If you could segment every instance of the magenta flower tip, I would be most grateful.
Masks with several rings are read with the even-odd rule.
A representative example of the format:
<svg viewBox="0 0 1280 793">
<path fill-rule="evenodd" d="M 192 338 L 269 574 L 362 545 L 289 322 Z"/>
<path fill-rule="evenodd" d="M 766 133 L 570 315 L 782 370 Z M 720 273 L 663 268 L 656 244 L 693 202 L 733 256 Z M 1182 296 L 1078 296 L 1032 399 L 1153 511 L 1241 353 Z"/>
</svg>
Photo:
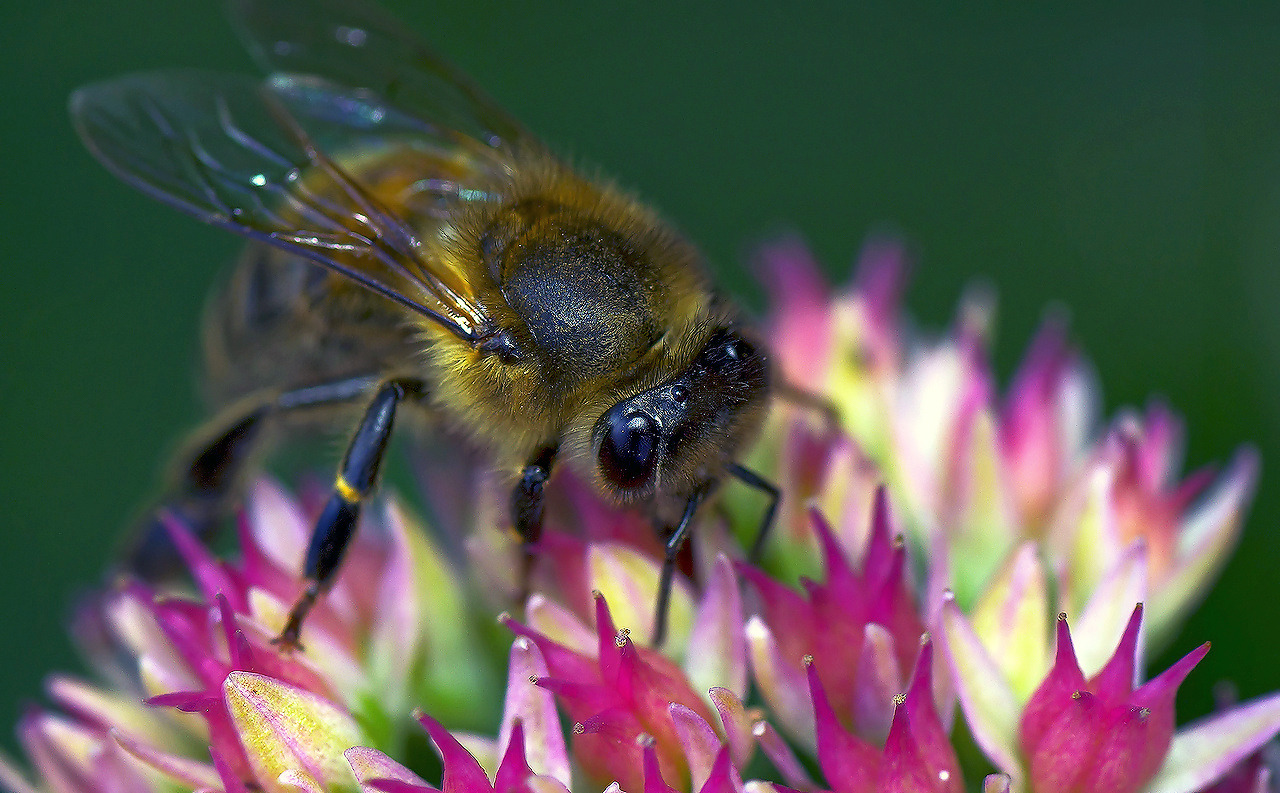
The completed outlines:
<svg viewBox="0 0 1280 793">
<path fill-rule="evenodd" d="M 1102 668 L 1089 682 L 1090 688 L 1098 694 L 1108 699 L 1117 699 L 1126 697 L 1132 692 L 1137 680 L 1138 668 L 1139 638 L 1143 613 L 1143 606 L 1140 602 L 1135 608 L 1123 632 L 1116 650 Z"/>
<path fill-rule="evenodd" d="M 669 786 L 663 778 L 654 742 L 651 738 L 643 743 L 643 757 L 644 793 L 678 793 L 675 789 Z"/>
<path fill-rule="evenodd" d="M 1138 603 L 1111 658 L 1093 678 L 1085 680 L 1074 655 L 1065 618 L 1058 621 L 1058 649 L 1053 668 L 1026 705 L 1020 723 L 1020 741 L 1034 790 L 1090 791 L 1101 790 L 1129 793 L 1142 789 L 1159 770 L 1172 741 L 1174 729 L 1174 699 L 1177 688 L 1208 650 L 1204 644 L 1160 675 L 1134 690 L 1143 608 Z"/>
<path fill-rule="evenodd" d="M 958 761 L 950 744 L 948 732 L 940 721 L 933 701 L 932 682 L 932 645 L 927 641 L 921 647 L 908 693 L 893 697 L 893 713 L 888 735 L 881 749 L 849 733 L 840 722 L 830 703 L 815 664 L 805 663 L 815 716 L 819 766 L 836 793 L 862 793 L 866 791 L 917 791 L 932 793 L 956 793 L 964 789 Z"/>
</svg>

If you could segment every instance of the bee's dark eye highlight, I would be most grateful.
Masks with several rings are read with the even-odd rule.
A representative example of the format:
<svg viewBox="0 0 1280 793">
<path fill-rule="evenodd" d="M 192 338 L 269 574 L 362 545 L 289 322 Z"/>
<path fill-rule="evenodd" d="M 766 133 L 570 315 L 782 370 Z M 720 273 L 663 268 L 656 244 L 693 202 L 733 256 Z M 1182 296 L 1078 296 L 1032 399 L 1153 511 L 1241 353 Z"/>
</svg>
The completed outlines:
<svg viewBox="0 0 1280 793">
<path fill-rule="evenodd" d="M 653 418 L 641 411 L 631 411 L 626 413 L 618 412 L 607 416 L 608 426 L 600 447 L 599 458 L 603 473 L 615 485 L 624 488 L 636 488 L 644 485 L 652 474 L 658 443 L 658 427 Z"/>
</svg>

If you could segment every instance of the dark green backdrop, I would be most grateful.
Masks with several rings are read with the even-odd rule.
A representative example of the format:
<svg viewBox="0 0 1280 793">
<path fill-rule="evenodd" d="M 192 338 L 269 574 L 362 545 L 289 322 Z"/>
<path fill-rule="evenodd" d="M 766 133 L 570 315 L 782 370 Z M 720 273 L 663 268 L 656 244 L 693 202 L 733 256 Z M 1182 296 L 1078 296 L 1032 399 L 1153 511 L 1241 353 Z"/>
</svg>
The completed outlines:
<svg viewBox="0 0 1280 793">
<path fill-rule="evenodd" d="M 1215 647 L 1187 685 L 1183 713 L 1205 711 L 1212 682 L 1232 677 L 1246 696 L 1279 688 L 1277 538 L 1280 492 L 1265 465 L 1280 458 L 1280 8 L 1269 1 L 1225 11 L 1167 4 L 1159 13 L 1062 11 L 1067 2 L 941 12 L 930 1 L 836 11 L 830 7 L 780 10 L 758 2 L 731 12 L 664 5 L 583 4 L 546 11 L 543 4 L 397 2 L 393 7 L 538 132 L 581 161 L 599 165 L 666 211 L 705 247 L 726 281 L 758 306 L 759 293 L 742 274 L 743 250 L 773 229 L 790 228 L 805 234 L 838 278 L 869 230 L 900 229 L 923 255 L 907 302 L 926 325 L 945 323 L 963 286 L 981 277 L 999 289 L 1001 308 L 996 364 L 1006 378 L 1046 307 L 1069 307 L 1074 334 L 1101 372 L 1108 410 L 1162 395 L 1189 419 L 1189 463 L 1224 460 L 1241 441 L 1256 442 L 1264 453 L 1264 477 L 1239 554 L 1170 653 L 1211 638 Z M 216 3 L 129 0 L 122 3 L 9 4 L 0 36 L 0 180 L 0 419 L 0 723 L 11 723 L 49 670 L 77 667 L 61 624 L 74 591 L 98 576 L 125 520 L 152 483 L 164 450 L 200 416 L 193 395 L 195 332 L 205 291 L 238 246 L 230 236 L 198 225 L 118 184 L 82 151 L 66 120 L 65 96 L 80 83 L 132 70 L 177 66 L 249 69 Z"/>
</svg>

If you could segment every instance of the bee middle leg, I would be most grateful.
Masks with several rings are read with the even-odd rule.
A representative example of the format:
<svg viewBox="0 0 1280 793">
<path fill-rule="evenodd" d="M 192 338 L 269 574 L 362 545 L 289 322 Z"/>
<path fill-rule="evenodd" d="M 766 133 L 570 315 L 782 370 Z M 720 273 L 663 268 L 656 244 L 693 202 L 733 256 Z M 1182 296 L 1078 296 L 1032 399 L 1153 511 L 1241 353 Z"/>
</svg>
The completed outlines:
<svg viewBox="0 0 1280 793">
<path fill-rule="evenodd" d="M 535 546 L 542 535 L 544 503 L 544 486 L 551 473 L 558 449 L 557 445 L 541 448 L 524 467 L 512 495 L 511 503 L 513 523 L 522 541 L 523 552 L 519 583 L 519 601 L 523 603 L 529 595 L 533 570 Z"/>
<path fill-rule="evenodd" d="M 286 623 L 275 643 L 287 649 L 300 647 L 299 640 L 304 620 L 318 599 L 332 584 L 357 526 L 362 502 L 375 488 L 392 430 L 397 407 L 405 400 L 422 397 L 425 386 L 420 380 L 398 379 L 385 382 L 372 398 L 340 464 L 331 494 L 314 528 L 306 556 L 304 571 L 307 587 L 291 610 Z"/>
</svg>

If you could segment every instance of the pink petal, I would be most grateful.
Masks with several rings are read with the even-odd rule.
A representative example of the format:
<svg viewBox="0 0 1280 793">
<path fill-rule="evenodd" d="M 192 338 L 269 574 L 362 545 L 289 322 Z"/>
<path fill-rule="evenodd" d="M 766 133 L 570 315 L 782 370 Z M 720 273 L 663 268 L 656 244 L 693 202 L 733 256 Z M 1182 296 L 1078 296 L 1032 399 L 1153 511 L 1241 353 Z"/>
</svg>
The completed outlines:
<svg viewBox="0 0 1280 793">
<path fill-rule="evenodd" d="M 1138 647 L 1142 618 L 1143 604 L 1138 604 L 1134 609 L 1130 619 L 1112 657 L 1095 676 L 1089 680 L 1089 689 L 1099 696 L 1104 702 L 1115 702 L 1124 701 L 1133 691 L 1138 679 Z"/>
<path fill-rule="evenodd" d="M 143 737 L 149 743 L 167 744 L 171 734 L 167 729 L 157 724 L 154 715 L 129 695 L 108 691 L 80 680 L 64 675 L 54 675 L 47 679 L 45 686 L 50 697 L 62 711 L 89 725 L 101 729 L 116 728 L 128 734 Z"/>
<path fill-rule="evenodd" d="M 1092 694 L 1082 691 L 1076 693 L 1060 711 L 1057 718 L 1047 726 L 1027 758 L 1029 778 L 1033 789 L 1051 791 L 1080 791 L 1080 785 L 1086 781 L 1095 761 L 1097 728 L 1103 708 Z"/>
<path fill-rule="evenodd" d="M 783 658 L 774 635 L 765 622 L 758 617 L 750 617 L 745 631 L 755 679 L 774 717 L 794 740 L 813 748 L 814 732 L 813 710 L 803 672 L 789 659 Z"/>
<path fill-rule="evenodd" d="M 754 751 L 755 745 L 752 722 L 745 706 L 737 695 L 725 688 L 714 687 L 709 690 L 710 698 L 719 715 L 735 767 L 742 768 L 748 764 Z"/>
<path fill-rule="evenodd" d="M 162 751 L 152 746 L 131 737 L 118 730 L 113 729 L 110 733 L 113 740 L 126 752 L 147 766 L 184 785 L 195 787 L 217 787 L 220 779 L 215 769 L 209 764 L 198 762 L 190 758 Z"/>
<path fill-rule="evenodd" d="M 249 793 L 247 788 L 242 779 L 241 775 L 235 772 L 231 767 L 222 757 L 215 748 L 211 747 L 210 754 L 214 767 L 222 782 L 225 793 Z"/>
<path fill-rule="evenodd" d="M 864 577 L 871 586 L 879 587 L 890 575 L 895 561 L 896 547 L 902 543 L 895 542 L 894 523 L 887 488 L 881 484 L 875 491 L 871 516 L 870 530 L 866 546 L 866 553 L 862 564 Z"/>
<path fill-rule="evenodd" d="M 1068 440 L 1060 420 L 1059 401 L 1067 385 L 1076 354 L 1067 347 L 1065 322 L 1060 317 L 1052 316 L 1042 325 L 1009 389 L 1001 416 L 1000 438 L 1003 456 L 1024 521 L 1033 526 L 1042 524 L 1053 505 L 1053 500 L 1065 474 L 1065 466 L 1073 462 L 1065 445 Z"/>
<path fill-rule="evenodd" d="M 1022 712 L 1019 734 L 1023 751 L 1029 755 L 1033 753 L 1064 710 L 1070 707 L 1076 693 L 1085 689 L 1086 681 L 1077 661 L 1065 615 L 1060 615 L 1056 624 L 1057 644 L 1054 665 L 1037 690 L 1033 693 Z"/>
<path fill-rule="evenodd" d="M 698 793 L 741 793 L 743 786 L 740 778 L 730 759 L 729 749 L 725 747 L 718 753 L 706 782 L 699 789 Z"/>
<path fill-rule="evenodd" d="M 597 637 L 592 629 L 588 627 L 568 609 L 538 593 L 533 593 L 526 603 L 526 624 L 551 640 L 571 650 L 584 655 L 595 654 Z"/>
<path fill-rule="evenodd" d="M 643 763 L 644 793 L 678 793 L 675 789 L 666 783 L 661 772 L 657 755 L 652 739 L 645 744 L 643 751 Z"/>
<path fill-rule="evenodd" d="M 390 536 L 390 551 L 376 585 L 377 610 L 369 657 L 379 659 L 394 684 L 400 685 L 411 667 L 413 657 L 419 652 L 425 626 L 448 626 L 458 622 L 454 616 L 461 608 L 456 595 L 457 589 L 437 553 L 420 527 L 410 526 L 402 510 L 393 502 L 388 502 L 384 510 L 384 524 Z M 420 571 L 426 580 L 418 581 Z"/>
<path fill-rule="evenodd" d="M 514 633 L 531 641 L 538 649 L 551 674 L 557 677 L 572 680 L 594 680 L 598 677 L 597 665 L 592 659 L 569 649 L 544 635 L 515 621 L 505 614 L 499 617 L 499 621 Z"/>
<path fill-rule="evenodd" d="M 512 728 L 507 746 L 495 775 L 494 786 L 495 793 L 522 793 L 527 782 L 533 774 L 526 760 L 524 735 L 521 723 L 517 720 Z"/>
<path fill-rule="evenodd" d="M 866 317 L 868 340 L 881 366 L 887 366 L 896 354 L 900 336 L 898 319 L 901 297 L 908 278 L 910 263 L 907 251 L 901 240 L 891 237 L 873 237 L 867 241 L 858 257 L 855 291 L 861 297 Z"/>
<path fill-rule="evenodd" d="M 280 485 L 266 478 L 259 478 L 254 483 L 247 499 L 248 523 L 253 532 L 253 541 L 248 544 L 260 550 L 279 570 L 294 571 L 302 569 L 305 553 L 311 530 L 310 524 L 297 502 L 286 494 Z"/>
<path fill-rule="evenodd" d="M 830 310 L 828 291 L 819 267 L 803 242 L 793 237 L 787 237 L 762 247 L 757 255 L 755 268 L 766 285 L 767 292 L 780 302 L 771 313 L 774 319 L 770 337 L 776 340 L 775 353 L 788 380 L 803 388 L 813 391 L 819 390 L 824 384 L 821 374 L 827 370 L 825 359 L 831 347 Z"/>
<path fill-rule="evenodd" d="M 892 721 L 894 697 L 903 690 L 904 684 L 897 656 L 897 651 L 892 634 L 880 625 L 868 623 L 864 631 L 864 640 L 855 678 L 856 685 L 852 702 L 852 721 L 860 735 L 875 742 L 882 742 L 887 735 Z"/>
<path fill-rule="evenodd" d="M 985 793 L 1012 793 L 1012 781 L 1009 776 L 998 774 L 992 774 L 985 778 L 982 790 Z"/>
<path fill-rule="evenodd" d="M 618 626 L 629 630 L 636 636 L 647 640 L 655 620 L 654 609 L 657 599 L 661 565 L 657 560 L 633 548 L 617 543 L 591 543 L 587 553 L 587 568 L 590 587 L 611 604 L 611 609 Z M 693 621 L 693 599 L 690 586 L 684 575 L 678 573 L 673 580 L 671 597 L 668 607 L 668 650 L 678 654 L 689 635 Z"/>
<path fill-rule="evenodd" d="M 1218 482 L 1199 504 L 1183 515 L 1178 545 L 1178 555 L 1173 565 L 1156 585 L 1149 606 L 1148 616 L 1152 635 L 1155 640 L 1167 635 L 1187 612 L 1200 600 L 1230 554 L 1242 527 L 1244 513 L 1251 502 L 1258 478 L 1259 456 L 1256 449 L 1247 447 L 1238 452 Z"/>
<path fill-rule="evenodd" d="M 933 642 L 927 640 L 921 646 L 913 674 L 911 685 L 899 710 L 903 711 L 907 721 L 909 730 L 922 764 L 937 791 L 961 790 L 961 778 L 958 759 L 950 741 L 949 731 L 944 728 L 934 704 L 933 681 Z"/>
<path fill-rule="evenodd" d="M 205 600 L 211 600 L 219 593 L 228 594 L 236 599 L 237 610 L 244 612 L 248 609 L 239 587 L 235 586 L 222 563 L 213 556 L 180 519 L 170 512 L 164 511 L 161 515 L 161 520 L 175 546 L 194 579 Z"/>
<path fill-rule="evenodd" d="M 1082 669 L 1091 674 L 1101 669 L 1112 655 L 1132 616 L 1132 604 L 1144 602 L 1148 596 L 1149 565 L 1146 541 L 1139 538 L 1118 556 L 1096 584 L 1088 601 L 1078 619 L 1074 619 L 1076 652 Z M 1138 664 L 1140 668 L 1147 635 L 1147 615 L 1144 610 L 1144 629 L 1139 633 Z"/>
<path fill-rule="evenodd" d="M 442 793 L 494 793 L 494 789 L 487 776 L 474 757 L 441 724 L 419 710 L 415 716 L 427 731 L 435 744 L 441 757 L 444 771 L 441 786 Z"/>
<path fill-rule="evenodd" d="M 1111 715 L 1095 728 L 1101 734 L 1093 767 L 1088 777 L 1089 789 L 1113 791 L 1117 793 L 1135 793 L 1149 780 L 1159 767 L 1168 747 L 1173 728 L 1172 707 L 1161 713 L 1131 706 L 1111 709 Z"/>
<path fill-rule="evenodd" d="M 804 767 L 790 746 L 768 722 L 760 721 L 753 727 L 753 734 L 760 746 L 763 753 L 777 770 L 786 784 L 798 790 L 812 790 L 818 787 L 809 776 Z"/>
<path fill-rule="evenodd" d="M 818 760 L 826 779 L 832 783 L 840 793 L 857 793 L 872 789 L 881 772 L 881 759 L 878 752 L 869 744 L 849 734 L 841 727 L 818 678 L 817 671 L 812 664 L 807 664 L 808 681 L 815 715 Z"/>
<path fill-rule="evenodd" d="M 949 771 L 940 772 L 945 775 L 935 781 L 941 784 L 935 788 L 935 782 L 911 733 L 910 720 L 903 705 L 899 703 L 884 748 L 884 761 L 878 790 L 884 793 L 924 793 L 935 790 L 944 791 L 958 791 L 959 778 L 953 779 Z M 862 788 L 853 788 L 859 792 Z"/>
<path fill-rule="evenodd" d="M 668 710 L 689 767 L 692 789 L 702 788 L 710 776 L 713 765 L 723 746 L 718 736 L 708 723 L 698 714 L 684 705 L 672 702 Z"/>
<path fill-rule="evenodd" d="M 1041 560 L 1038 542 L 1028 541 L 1019 546 L 987 585 L 987 591 L 975 607 L 971 616 L 972 623 L 988 651 L 997 662 L 1016 694 L 1021 698 L 1029 696 L 1040 680 L 1048 664 L 1047 621 L 1049 590 L 1047 577 Z"/>
</svg>

